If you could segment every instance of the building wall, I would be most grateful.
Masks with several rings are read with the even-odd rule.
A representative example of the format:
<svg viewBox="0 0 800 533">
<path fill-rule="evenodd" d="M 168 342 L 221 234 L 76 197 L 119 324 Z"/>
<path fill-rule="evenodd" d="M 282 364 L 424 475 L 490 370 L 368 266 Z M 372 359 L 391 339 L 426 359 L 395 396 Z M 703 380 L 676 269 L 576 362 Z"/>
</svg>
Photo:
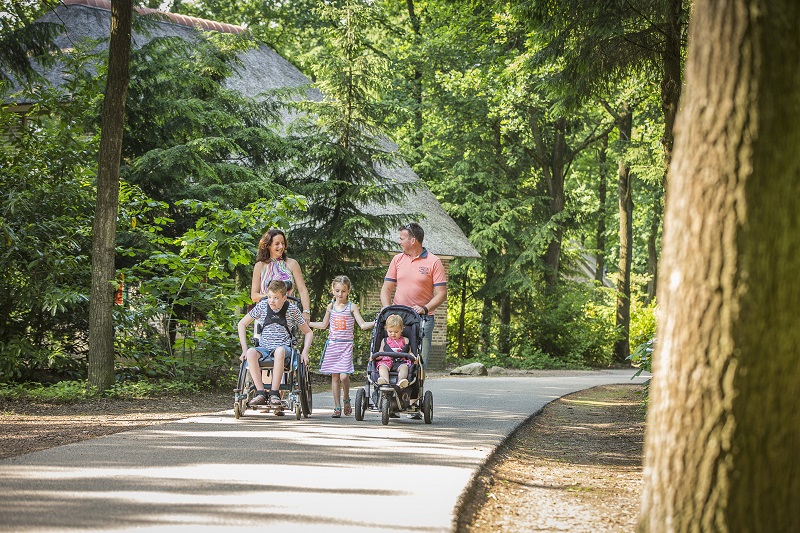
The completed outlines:
<svg viewBox="0 0 800 533">
<path fill-rule="evenodd" d="M 443 370 L 445 367 L 445 362 L 447 350 L 447 300 L 435 311 L 435 325 L 433 333 L 431 351 L 428 362 L 428 370 Z M 377 284 L 373 289 L 366 292 L 360 299 L 360 306 L 363 312 L 368 313 L 376 313 L 380 311 L 381 307 L 380 296 L 381 284 Z M 449 273 L 449 268 L 450 258 L 441 258 L 445 271 Z M 386 265 L 388 268 L 388 260 Z"/>
</svg>

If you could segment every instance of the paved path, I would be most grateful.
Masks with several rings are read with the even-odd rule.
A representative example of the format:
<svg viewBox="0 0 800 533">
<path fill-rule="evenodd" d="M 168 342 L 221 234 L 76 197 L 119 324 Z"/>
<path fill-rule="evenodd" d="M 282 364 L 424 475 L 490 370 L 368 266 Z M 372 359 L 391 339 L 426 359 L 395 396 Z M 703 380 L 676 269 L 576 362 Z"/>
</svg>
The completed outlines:
<svg viewBox="0 0 800 533">
<path fill-rule="evenodd" d="M 632 371 L 554 372 L 535 377 L 448 378 L 428 379 L 426 388 L 434 393 L 434 417 L 432 426 L 402 417 L 382 427 L 379 414 L 368 411 L 364 421 L 329 418 L 332 405 L 330 394 L 315 394 L 315 411 L 309 419 L 280 418 L 248 411 L 246 417 L 235 421 L 231 410 L 117 434 L 0 461 L 0 531 L 180 531 L 229 531 L 282 530 L 332 532 L 402 531 L 425 532 L 451 532 L 457 501 L 478 467 L 514 428 L 549 402 L 571 392 L 603 384 L 631 383 Z"/>
</svg>

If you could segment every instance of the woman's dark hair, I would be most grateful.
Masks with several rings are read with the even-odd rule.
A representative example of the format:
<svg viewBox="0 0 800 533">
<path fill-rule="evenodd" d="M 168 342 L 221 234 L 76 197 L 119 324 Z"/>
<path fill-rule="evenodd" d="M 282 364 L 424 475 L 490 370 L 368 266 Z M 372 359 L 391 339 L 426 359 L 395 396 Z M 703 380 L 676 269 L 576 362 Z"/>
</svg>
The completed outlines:
<svg viewBox="0 0 800 533">
<path fill-rule="evenodd" d="M 269 250 L 269 247 L 272 243 L 273 239 L 276 235 L 280 235 L 283 237 L 285 245 L 286 245 L 282 254 L 281 259 L 285 260 L 287 259 L 286 248 L 288 244 L 285 234 L 281 229 L 273 228 L 267 231 L 262 237 L 259 242 L 256 260 L 256 262 L 268 262 L 271 258 Z"/>
</svg>

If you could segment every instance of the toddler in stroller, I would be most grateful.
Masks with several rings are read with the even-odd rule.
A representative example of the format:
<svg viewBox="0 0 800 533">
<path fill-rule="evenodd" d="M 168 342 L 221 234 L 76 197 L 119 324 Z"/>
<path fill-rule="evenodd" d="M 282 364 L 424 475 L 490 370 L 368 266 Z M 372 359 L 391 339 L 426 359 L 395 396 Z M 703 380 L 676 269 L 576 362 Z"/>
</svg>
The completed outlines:
<svg viewBox="0 0 800 533">
<path fill-rule="evenodd" d="M 426 424 L 432 423 L 433 411 L 433 394 L 429 391 L 424 391 L 424 371 L 419 357 L 422 343 L 421 318 L 412 308 L 399 305 L 392 305 L 384 308 L 375 319 L 375 326 L 370 346 L 370 356 L 367 367 L 367 381 L 365 386 L 357 391 L 354 412 L 356 420 L 362 421 L 367 410 L 380 411 L 382 424 L 387 425 L 390 418 L 398 417 L 398 413 L 405 412 L 418 415 L 420 412 Z"/>
</svg>

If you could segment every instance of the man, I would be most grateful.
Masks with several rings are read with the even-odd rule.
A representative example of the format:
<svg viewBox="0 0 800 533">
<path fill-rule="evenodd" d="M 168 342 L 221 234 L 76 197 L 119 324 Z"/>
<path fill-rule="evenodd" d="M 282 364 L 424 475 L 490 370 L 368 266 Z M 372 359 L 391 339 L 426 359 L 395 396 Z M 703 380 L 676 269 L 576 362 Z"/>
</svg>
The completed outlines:
<svg viewBox="0 0 800 533">
<path fill-rule="evenodd" d="M 426 369 L 431 347 L 431 339 L 434 326 L 434 312 L 447 298 L 447 283 L 446 272 L 440 259 L 423 247 L 424 231 L 419 224 L 412 222 L 401 227 L 399 231 L 399 244 L 402 251 L 393 258 L 387 271 L 381 291 L 381 304 L 385 307 L 391 303 L 393 290 L 394 294 L 393 304 L 409 306 L 423 317 L 423 342 L 421 355 L 424 369 Z"/>
</svg>

